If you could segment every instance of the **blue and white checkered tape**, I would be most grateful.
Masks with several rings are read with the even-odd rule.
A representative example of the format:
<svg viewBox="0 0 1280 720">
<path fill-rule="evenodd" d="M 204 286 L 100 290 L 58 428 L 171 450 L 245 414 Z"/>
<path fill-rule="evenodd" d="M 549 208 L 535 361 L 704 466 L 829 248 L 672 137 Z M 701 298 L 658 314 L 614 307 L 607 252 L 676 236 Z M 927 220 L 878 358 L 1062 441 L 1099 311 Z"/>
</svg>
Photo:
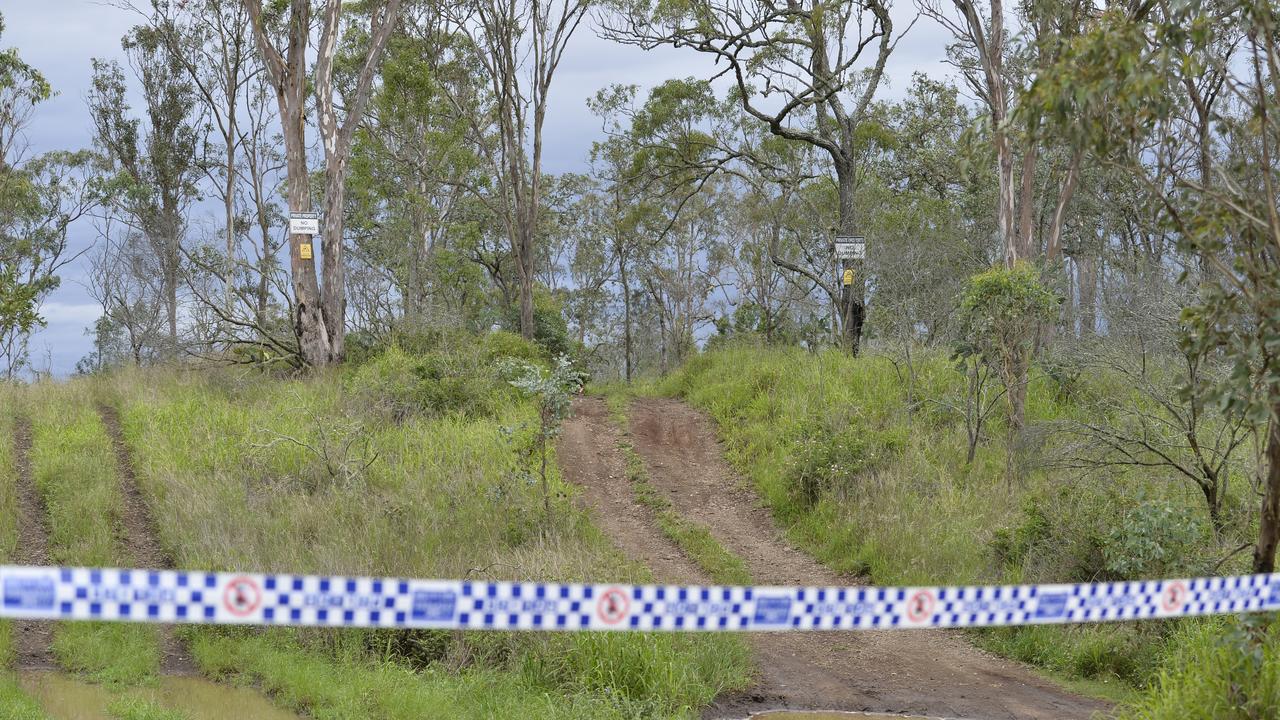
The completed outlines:
<svg viewBox="0 0 1280 720">
<path fill-rule="evenodd" d="M 309 626 L 532 630 L 756 631 L 974 627 L 1050 623 L 1080 623 L 1280 610 L 1280 574 L 1091 584 L 941 587 L 750 587 L 459 581 L 180 571 L 0 566 L 0 618 Z"/>
</svg>

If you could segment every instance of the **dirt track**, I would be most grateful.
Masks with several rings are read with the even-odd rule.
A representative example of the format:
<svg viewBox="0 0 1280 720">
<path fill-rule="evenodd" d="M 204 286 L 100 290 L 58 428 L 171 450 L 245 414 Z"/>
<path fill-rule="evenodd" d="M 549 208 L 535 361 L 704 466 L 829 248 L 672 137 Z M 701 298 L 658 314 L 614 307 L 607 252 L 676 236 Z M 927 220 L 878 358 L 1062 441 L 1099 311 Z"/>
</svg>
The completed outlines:
<svg viewBox="0 0 1280 720">
<path fill-rule="evenodd" d="M 755 688 L 747 695 L 723 698 L 709 713 L 714 717 L 740 717 L 749 713 L 778 708 L 881 712 L 978 719 L 1035 718 L 1088 718 L 1108 708 L 1104 703 L 1070 694 L 1019 666 L 980 652 L 955 633 L 936 631 L 844 633 L 778 633 L 750 635 L 762 673 Z M 664 493 L 682 515 L 709 528 L 720 543 L 743 558 L 757 584 L 853 585 L 786 543 L 756 498 L 726 464 L 709 419 L 678 401 L 642 399 L 631 405 L 631 437 L 646 465 L 652 483 Z M 644 508 L 635 503 L 616 444 L 619 439 L 600 400 L 584 399 L 575 404 L 576 416 L 567 424 L 559 455 L 565 476 L 580 486 L 597 522 L 622 550 L 648 564 L 661 582 L 705 582 L 707 578 L 658 531 Z"/>
<path fill-rule="evenodd" d="M 163 551 L 157 539 L 154 524 L 144 498 L 138 488 L 131 453 L 125 440 L 117 411 L 109 405 L 100 404 L 97 409 L 113 445 L 122 492 L 124 534 L 122 539 L 125 553 L 135 567 L 151 569 L 173 568 L 172 561 Z M 161 674 L 181 676 L 198 675 L 198 668 L 169 626 L 161 626 Z"/>
<path fill-rule="evenodd" d="M 45 511 L 34 481 L 31 463 L 32 432 L 29 420 L 19 416 L 14 425 L 14 460 L 17 473 L 17 545 L 13 561 L 17 565 L 50 565 Z M 53 623 L 45 621 L 15 621 L 14 626 L 15 670 L 49 670 L 57 668 L 52 652 Z"/>
</svg>

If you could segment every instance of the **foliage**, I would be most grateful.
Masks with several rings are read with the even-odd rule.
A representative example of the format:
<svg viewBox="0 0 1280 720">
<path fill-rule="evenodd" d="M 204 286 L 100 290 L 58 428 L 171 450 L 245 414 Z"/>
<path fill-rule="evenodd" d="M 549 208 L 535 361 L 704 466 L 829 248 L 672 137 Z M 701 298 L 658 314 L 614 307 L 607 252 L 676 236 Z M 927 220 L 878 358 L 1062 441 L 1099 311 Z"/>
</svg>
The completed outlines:
<svg viewBox="0 0 1280 720">
<path fill-rule="evenodd" d="M 1106 570 L 1112 578 L 1157 578 L 1183 575 L 1194 560 L 1197 546 L 1203 542 L 1204 531 L 1192 518 L 1188 518 L 1183 509 L 1166 502 L 1153 501 L 1145 502 L 1140 501 L 1127 511 L 1118 525 L 1112 529 L 1105 539 L 1102 549 Z"/>
<path fill-rule="evenodd" d="M 549 369 L 518 360 L 508 360 L 501 373 L 509 378 L 508 382 L 527 396 L 535 398 L 538 408 L 538 426 L 536 430 L 534 449 L 537 454 L 538 470 L 547 523 L 551 525 L 551 495 L 548 477 L 548 456 L 551 444 L 559 435 L 564 421 L 570 413 L 572 396 L 581 390 L 583 378 L 572 366 L 568 358 L 561 355 Z"/>
<path fill-rule="evenodd" d="M 972 464 L 966 463 L 968 435 L 951 413 L 928 405 L 913 409 L 901 387 L 905 380 L 884 357 L 851 358 L 841 353 L 730 344 L 697 357 L 660 384 L 665 393 L 678 394 L 708 411 L 717 420 L 729 460 L 750 480 L 788 537 L 836 570 L 860 573 L 876 584 L 1080 582 L 1205 572 L 1221 552 L 1204 526 L 1192 520 L 1202 500 L 1176 485 L 1134 471 L 1080 477 L 1067 469 L 1038 465 L 1023 484 L 1008 488 L 1001 481 L 1000 447 L 978 446 Z M 1040 626 L 997 630 L 977 636 L 983 647 L 1070 677 L 1118 684 L 1121 688 L 1143 687 L 1155 679 L 1169 627 L 1156 622 L 1078 627 Z M 1116 378 L 1101 371 L 1079 377 L 1073 399 L 1063 397 L 1055 380 L 1032 367 L 1028 379 L 1027 419 L 1034 428 L 1085 418 L 1091 410 L 1078 399 L 1109 391 Z M 914 358 L 918 395 L 928 398 L 963 392 L 961 377 L 947 357 L 934 350 Z M 796 483 L 806 476 L 819 490 L 816 502 L 809 502 Z M 1051 436 L 1043 453 L 1055 452 Z"/>
<path fill-rule="evenodd" d="M 1185 718 L 1213 718 L 1217 720 L 1248 720 L 1271 717 L 1280 705 L 1280 631 L 1273 616 L 1214 619 L 1184 625 L 1170 641 L 1164 667 L 1157 679 L 1143 696 L 1120 709 L 1116 716 L 1124 720 L 1169 720 Z"/>
<path fill-rule="evenodd" d="M 960 356 L 978 355 L 994 366 L 1004 368 L 1014 366 L 1030 353 L 1038 326 L 1052 320 L 1059 301 L 1052 291 L 1042 284 L 1034 267 L 1026 263 L 1021 263 L 1011 269 L 996 267 L 973 277 L 960 300 L 959 309 L 965 321 L 964 340 L 960 342 L 957 351 Z"/>
</svg>

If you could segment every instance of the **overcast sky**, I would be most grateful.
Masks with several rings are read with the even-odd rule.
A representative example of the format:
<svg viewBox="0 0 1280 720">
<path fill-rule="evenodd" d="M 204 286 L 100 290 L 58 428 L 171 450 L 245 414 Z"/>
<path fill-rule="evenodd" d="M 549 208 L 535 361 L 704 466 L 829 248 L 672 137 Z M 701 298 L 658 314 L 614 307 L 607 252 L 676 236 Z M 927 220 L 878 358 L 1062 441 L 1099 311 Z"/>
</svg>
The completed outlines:
<svg viewBox="0 0 1280 720">
<path fill-rule="evenodd" d="M 122 59 L 120 39 L 139 16 L 93 0 L 0 0 L 6 28 L 0 39 L 0 49 L 16 47 L 21 57 L 44 73 L 58 95 L 38 108 L 27 134 L 31 153 L 88 147 L 91 142 L 91 126 L 86 113 L 91 58 Z M 645 89 L 673 77 L 706 76 L 712 68 L 709 59 L 692 51 L 665 50 L 648 53 L 598 38 L 592 28 L 584 28 L 572 40 L 553 87 L 544 139 L 547 172 L 584 171 L 590 144 L 599 137 L 599 121 L 586 109 L 586 99 L 605 86 L 615 83 L 635 83 Z M 57 375 L 68 375 L 93 344 L 84 332 L 100 315 L 100 309 L 85 291 L 88 263 L 81 261 L 63 270 L 61 287 L 50 296 L 41 310 L 49 325 L 32 339 L 32 355 L 37 368 L 51 368 Z M 888 66 L 889 83 L 879 97 L 899 98 L 914 71 L 922 71 L 937 79 L 954 74 L 942 61 L 948 37 L 934 23 L 922 18 L 900 43 Z M 92 244 L 96 232 L 88 221 L 72 229 L 72 248 L 78 251 Z M 899 32 L 916 19 L 914 4 L 900 0 L 892 15 Z"/>
</svg>

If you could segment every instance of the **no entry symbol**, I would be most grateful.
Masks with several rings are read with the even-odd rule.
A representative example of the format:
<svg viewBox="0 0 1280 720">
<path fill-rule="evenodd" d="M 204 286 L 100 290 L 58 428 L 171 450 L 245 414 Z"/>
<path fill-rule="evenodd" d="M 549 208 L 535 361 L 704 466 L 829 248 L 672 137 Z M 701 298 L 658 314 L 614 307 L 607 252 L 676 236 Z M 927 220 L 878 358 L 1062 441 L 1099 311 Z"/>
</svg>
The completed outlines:
<svg viewBox="0 0 1280 720">
<path fill-rule="evenodd" d="M 232 580 L 224 590 L 224 606 L 228 612 L 237 617 L 245 617 L 253 613 L 261 604 L 262 594 L 258 584 L 249 577 L 239 577 Z"/>
<path fill-rule="evenodd" d="M 597 605 L 597 614 L 604 623 L 611 625 L 615 625 L 625 619 L 629 611 L 630 599 L 620 588 L 610 588 L 601 595 Z"/>
<path fill-rule="evenodd" d="M 1184 583 L 1180 581 L 1175 581 L 1168 586 L 1164 591 L 1162 595 L 1161 604 L 1162 610 L 1167 613 L 1175 612 L 1181 609 L 1186 602 L 1187 594 L 1187 589 Z"/>
<path fill-rule="evenodd" d="M 907 602 L 906 611 L 906 615 L 908 620 L 913 623 L 920 623 L 932 616 L 936 601 L 932 592 L 928 590 L 920 590 L 913 594 Z"/>
</svg>

